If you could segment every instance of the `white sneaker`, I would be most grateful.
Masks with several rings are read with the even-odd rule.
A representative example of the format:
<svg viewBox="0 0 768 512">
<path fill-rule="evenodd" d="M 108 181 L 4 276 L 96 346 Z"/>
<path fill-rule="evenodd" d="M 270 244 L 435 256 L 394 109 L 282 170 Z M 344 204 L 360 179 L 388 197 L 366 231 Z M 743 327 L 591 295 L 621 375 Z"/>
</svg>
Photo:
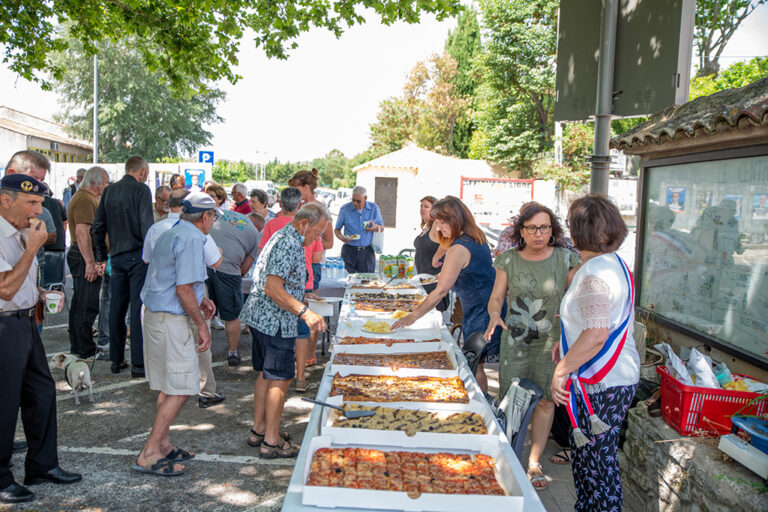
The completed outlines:
<svg viewBox="0 0 768 512">
<path fill-rule="evenodd" d="M 211 322 L 211 326 L 213 329 L 220 330 L 224 330 L 225 326 L 222 322 L 219 317 L 214 317 L 212 321 Z"/>
</svg>

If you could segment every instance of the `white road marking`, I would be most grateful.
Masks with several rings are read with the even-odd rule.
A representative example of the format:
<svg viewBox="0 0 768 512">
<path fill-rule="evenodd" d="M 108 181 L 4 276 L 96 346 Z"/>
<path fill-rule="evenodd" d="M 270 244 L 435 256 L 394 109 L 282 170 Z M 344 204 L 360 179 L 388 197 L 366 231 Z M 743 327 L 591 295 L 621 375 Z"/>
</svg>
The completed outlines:
<svg viewBox="0 0 768 512">
<path fill-rule="evenodd" d="M 44 326 L 44 331 L 50 329 L 57 329 L 67 327 L 70 325 L 67 323 L 63 324 L 61 324 Z"/>
<path fill-rule="evenodd" d="M 198 452 L 192 462 L 197 461 L 238 464 L 243 465 L 257 464 L 287 466 L 291 466 L 295 465 L 295 459 L 263 459 L 259 457 L 249 456 L 224 455 Z M 105 455 L 125 456 L 134 458 L 138 456 L 137 450 L 117 449 L 109 447 L 80 447 L 58 446 L 59 452 Z"/>
</svg>

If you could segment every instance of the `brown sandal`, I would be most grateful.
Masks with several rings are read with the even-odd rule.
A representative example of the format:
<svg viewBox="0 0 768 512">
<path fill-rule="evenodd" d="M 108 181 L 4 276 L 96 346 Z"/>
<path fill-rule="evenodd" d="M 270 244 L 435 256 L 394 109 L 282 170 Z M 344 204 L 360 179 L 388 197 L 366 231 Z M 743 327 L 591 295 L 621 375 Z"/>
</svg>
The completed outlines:
<svg viewBox="0 0 768 512">
<path fill-rule="evenodd" d="M 255 430 L 251 429 L 250 431 L 250 435 L 247 441 L 247 444 L 253 447 L 260 447 L 262 444 L 264 438 L 264 434 L 258 434 Z M 291 435 L 284 431 L 280 431 L 279 434 L 282 440 L 287 441 L 291 441 Z M 253 436 L 255 438 L 255 442 L 251 440 L 250 436 Z"/>
<path fill-rule="evenodd" d="M 289 458 L 296 458 L 300 450 L 300 446 L 294 445 L 289 441 L 284 440 L 278 445 L 271 445 L 265 441 L 262 441 L 261 449 L 259 452 L 259 456 L 264 459 Z M 262 450 L 266 448 L 267 452 Z"/>
</svg>

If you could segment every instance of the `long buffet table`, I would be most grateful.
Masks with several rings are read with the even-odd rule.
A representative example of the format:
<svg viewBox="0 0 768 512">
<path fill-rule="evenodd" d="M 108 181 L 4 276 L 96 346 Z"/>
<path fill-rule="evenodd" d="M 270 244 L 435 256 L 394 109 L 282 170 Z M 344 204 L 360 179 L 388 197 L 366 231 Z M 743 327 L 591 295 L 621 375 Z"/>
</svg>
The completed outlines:
<svg viewBox="0 0 768 512">
<path fill-rule="evenodd" d="M 333 358 L 326 364 L 316 399 L 341 405 L 342 397 L 329 397 L 334 374 L 353 374 L 413 376 L 460 377 L 469 397 L 469 404 L 425 402 L 363 402 L 367 405 L 434 411 L 470 411 L 478 413 L 486 424 L 488 434 L 441 434 L 342 428 L 333 428 L 328 419 L 330 410 L 318 405 L 313 408 L 282 508 L 283 512 L 304 511 L 312 512 L 329 511 L 335 512 L 388 510 L 429 511 L 464 511 L 479 507 L 511 511 L 545 511 L 543 506 L 503 432 L 498 428 L 490 409 L 456 342 L 442 322 L 439 312 L 432 311 L 410 327 L 388 334 L 366 332 L 361 329 L 367 320 L 390 318 L 391 314 L 354 311 L 353 293 L 378 291 L 347 286 L 340 310 L 335 338 L 363 336 L 381 338 L 440 339 L 430 343 L 395 343 L 391 345 L 333 345 L 334 357 L 339 352 L 364 353 L 397 353 L 439 350 L 447 350 L 453 370 L 434 370 L 335 365 Z M 427 453 L 443 452 L 491 455 L 496 461 L 496 474 L 507 496 L 491 496 L 476 494 L 431 494 L 409 495 L 404 492 L 330 487 L 305 486 L 313 452 L 319 448 L 328 446 L 335 448 L 357 447 L 376 450 L 415 451 Z M 421 287 L 414 289 L 387 289 L 386 293 L 424 293 Z"/>
</svg>

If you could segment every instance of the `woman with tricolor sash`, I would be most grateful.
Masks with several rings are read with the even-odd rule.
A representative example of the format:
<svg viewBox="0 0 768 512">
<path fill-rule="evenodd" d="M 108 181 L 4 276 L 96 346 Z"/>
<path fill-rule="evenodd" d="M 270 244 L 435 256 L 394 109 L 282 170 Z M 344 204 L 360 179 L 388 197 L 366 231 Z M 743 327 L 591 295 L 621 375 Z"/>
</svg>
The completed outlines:
<svg viewBox="0 0 768 512">
<path fill-rule="evenodd" d="M 626 238 L 627 229 L 616 206 L 604 196 L 588 195 L 573 202 L 568 213 L 568 224 L 574 245 L 581 252 L 582 262 L 560 304 L 561 336 L 559 350 L 552 354 L 559 360 L 552 379 L 551 392 L 555 402 L 566 406 L 573 428 L 571 436 L 573 477 L 577 493 L 576 511 L 621 510 L 622 493 L 618 462 L 619 431 L 635 393 L 639 377 L 640 362 L 633 340 L 634 308 L 634 285 L 629 267 L 615 252 Z"/>
</svg>

